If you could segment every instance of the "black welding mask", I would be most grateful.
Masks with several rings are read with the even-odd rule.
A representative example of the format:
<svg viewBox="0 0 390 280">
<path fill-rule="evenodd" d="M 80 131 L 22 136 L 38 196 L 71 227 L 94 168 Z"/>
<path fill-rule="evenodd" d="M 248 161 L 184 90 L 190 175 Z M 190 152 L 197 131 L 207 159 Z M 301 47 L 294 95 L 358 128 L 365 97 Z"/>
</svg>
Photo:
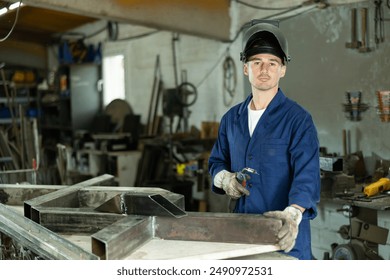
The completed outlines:
<svg viewBox="0 0 390 280">
<path fill-rule="evenodd" d="M 290 61 L 290 57 L 288 53 L 288 44 L 286 39 L 283 34 L 279 29 L 277 21 L 252 21 L 246 25 L 250 26 L 246 30 L 243 36 L 243 50 L 240 55 L 240 61 L 246 62 L 252 56 L 256 54 L 265 53 L 269 53 L 281 58 L 283 64 Z"/>
</svg>

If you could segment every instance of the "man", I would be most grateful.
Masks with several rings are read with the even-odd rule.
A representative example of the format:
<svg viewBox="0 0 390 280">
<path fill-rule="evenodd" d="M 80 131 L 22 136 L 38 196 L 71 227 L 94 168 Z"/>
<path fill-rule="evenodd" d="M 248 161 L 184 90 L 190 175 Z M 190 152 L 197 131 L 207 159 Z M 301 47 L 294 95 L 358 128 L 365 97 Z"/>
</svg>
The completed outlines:
<svg viewBox="0 0 390 280">
<path fill-rule="evenodd" d="M 248 77 L 252 92 L 243 102 L 231 108 L 221 119 L 218 138 L 211 152 L 209 160 L 209 171 L 213 179 L 213 191 L 219 194 L 225 194 L 236 201 L 234 213 L 256 213 L 282 220 L 283 225 L 278 234 L 280 249 L 286 253 L 299 259 L 312 259 L 311 244 L 310 221 L 317 216 L 316 206 L 319 202 L 320 190 L 319 145 L 316 129 L 311 116 L 307 111 L 295 102 L 286 97 L 279 87 L 279 79 L 285 76 L 289 58 L 287 41 L 278 26 L 278 22 L 260 21 L 256 22 L 252 21 L 243 38 L 244 47 L 241 56 L 244 74 Z M 247 167 L 256 170 L 260 175 L 252 175 L 246 181 L 245 187 L 236 180 L 236 173 Z"/>
</svg>

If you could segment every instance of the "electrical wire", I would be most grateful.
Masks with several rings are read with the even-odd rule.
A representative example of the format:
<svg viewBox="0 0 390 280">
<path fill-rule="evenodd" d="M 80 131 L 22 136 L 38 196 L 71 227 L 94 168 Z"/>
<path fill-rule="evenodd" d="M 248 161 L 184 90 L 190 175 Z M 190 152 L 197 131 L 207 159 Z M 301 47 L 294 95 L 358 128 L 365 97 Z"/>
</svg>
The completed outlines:
<svg viewBox="0 0 390 280">
<path fill-rule="evenodd" d="M 228 107 L 232 104 L 235 94 L 236 96 L 237 76 L 237 71 L 235 63 L 232 57 L 231 57 L 228 52 L 227 55 L 224 61 L 223 66 L 223 77 L 224 103 L 225 106 Z M 227 98 L 230 96 L 230 99 Z"/>
<path fill-rule="evenodd" d="M 224 57 L 226 56 L 225 53 L 223 54 L 219 57 L 217 61 L 201 80 L 198 82 L 196 87 L 199 88 L 203 83 L 211 74 L 221 62 Z"/>
<path fill-rule="evenodd" d="M 98 35 L 103 32 L 106 31 L 107 27 L 106 26 L 88 35 L 85 35 L 85 38 L 88 39 Z"/>
<path fill-rule="evenodd" d="M 263 10 L 284 10 L 293 8 L 295 8 L 293 9 L 302 7 L 302 5 L 295 6 L 291 7 L 286 7 L 274 8 L 258 6 L 244 2 L 240 0 L 236 0 L 236 2 L 240 4 L 251 8 Z"/>
<path fill-rule="evenodd" d="M 116 41 L 124 41 L 138 39 L 145 37 L 150 36 L 159 32 L 160 32 L 160 30 L 157 30 L 153 31 L 146 33 L 130 37 L 122 38 L 117 39 Z"/>
<path fill-rule="evenodd" d="M 222 54 L 220 58 L 217 61 L 200 81 L 201 82 L 197 83 L 197 87 L 200 87 L 203 83 L 211 74 L 226 56 L 225 54 Z M 227 51 L 229 50 L 231 45 L 238 39 L 240 35 L 246 27 L 246 23 L 241 26 L 241 27 L 238 31 L 233 39 L 228 42 L 228 45 L 226 49 Z M 283 8 L 285 11 L 276 14 L 268 17 L 262 19 L 265 19 L 276 16 L 280 16 L 300 8 L 304 5 L 299 5 L 290 8 L 286 10 L 287 9 Z M 287 20 L 292 18 L 309 12 L 318 7 L 314 6 L 312 8 L 291 16 L 280 19 L 282 21 Z M 247 4 L 239 0 L 235 0 L 239 3 L 244 5 Z M 252 7 L 254 8 L 261 9 L 261 7 Z M 275 10 L 277 9 L 276 7 Z"/>
<path fill-rule="evenodd" d="M 317 9 L 317 7 L 313 6 L 312 8 L 308 9 L 297 14 L 286 17 L 280 19 L 280 21 L 284 21 L 295 17 L 299 15 L 302 15 L 310 12 L 315 9 Z"/>
<path fill-rule="evenodd" d="M 19 12 L 21 8 L 22 4 L 22 1 L 20 1 L 18 8 L 17 7 L 15 18 L 12 26 L 10 30 L 6 36 L 0 39 L 0 42 L 3 42 L 9 38 L 9 37 L 12 33 L 15 27 L 17 22 L 18 22 Z"/>
</svg>

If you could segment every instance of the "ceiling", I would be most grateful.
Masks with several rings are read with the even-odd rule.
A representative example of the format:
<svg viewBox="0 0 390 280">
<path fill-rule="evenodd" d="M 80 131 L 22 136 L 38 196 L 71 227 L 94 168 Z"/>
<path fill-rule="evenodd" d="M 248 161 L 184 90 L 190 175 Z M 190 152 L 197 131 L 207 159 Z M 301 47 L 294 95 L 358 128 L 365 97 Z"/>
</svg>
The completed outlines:
<svg viewBox="0 0 390 280">
<path fill-rule="evenodd" d="M 62 33 L 67 32 L 88 23 L 94 22 L 99 19 L 93 17 L 85 16 L 49 9 L 25 5 L 20 8 L 17 20 L 14 29 L 10 35 L 9 40 L 28 42 L 46 45 L 52 43 L 56 36 Z M 17 8 L 1 16 L 0 17 L 0 37 L 6 36 L 10 31 L 15 21 L 17 13 Z M 0 8 L 5 7 L 10 4 L 6 1 L 0 1 Z"/>
<path fill-rule="evenodd" d="M 275 15 L 294 13 L 298 14 L 307 10 L 320 7 L 323 3 L 338 5 L 354 2 L 359 2 L 363 0 L 285 0 L 281 1 L 267 0 L 260 1 L 256 0 L 171 0 L 88 0 L 23 0 L 24 5 L 19 11 L 18 19 L 8 40 L 12 40 L 47 45 L 58 39 L 60 34 L 71 31 L 76 28 L 100 20 L 106 20 L 143 26 L 156 29 L 166 30 L 224 41 L 230 41 L 237 31 L 232 29 L 233 21 L 239 21 L 234 24 L 240 27 L 249 17 L 258 18 L 269 18 Z M 0 16 L 0 38 L 6 36 L 11 30 L 16 18 L 16 9 Z M 0 1 L 0 9 L 17 0 Z"/>
<path fill-rule="evenodd" d="M 229 10 L 230 0 L 190 0 L 186 1 L 178 0 L 107 0 L 103 1 L 99 0 L 68 1 L 58 0 L 23 0 L 24 5 L 20 9 L 15 27 L 10 36 L 9 40 L 47 44 L 53 42 L 53 36 L 70 31 L 85 24 L 101 20 L 106 20 L 143 26 L 163 30 L 169 30 L 218 39 L 226 39 L 229 35 L 230 22 L 229 17 Z M 11 29 L 16 17 L 16 9 L 0 17 L 0 37 L 5 36 Z M 0 1 L 0 7 L 7 7 L 16 0 Z"/>
</svg>

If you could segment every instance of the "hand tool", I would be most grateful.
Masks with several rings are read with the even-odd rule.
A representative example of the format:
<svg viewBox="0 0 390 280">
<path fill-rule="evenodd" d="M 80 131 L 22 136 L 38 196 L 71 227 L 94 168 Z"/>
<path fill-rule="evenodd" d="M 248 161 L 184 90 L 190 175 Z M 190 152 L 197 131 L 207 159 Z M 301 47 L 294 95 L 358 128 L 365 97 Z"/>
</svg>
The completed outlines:
<svg viewBox="0 0 390 280">
<path fill-rule="evenodd" d="M 357 49 L 361 46 L 361 42 L 357 40 L 357 29 L 356 25 L 357 21 L 357 10 L 358 9 L 354 8 L 352 9 L 351 10 L 351 42 L 347 42 L 346 45 L 347 48 Z"/>
<path fill-rule="evenodd" d="M 259 175 L 256 170 L 252 168 L 246 167 L 241 170 L 242 171 L 236 172 L 236 180 L 244 187 L 246 187 L 246 181 L 251 178 L 249 174 L 255 174 Z"/>
<path fill-rule="evenodd" d="M 236 179 L 245 189 L 246 187 L 246 181 L 250 179 L 250 175 L 248 174 L 254 174 L 259 175 L 259 174 L 255 169 L 247 167 L 245 167 L 240 171 L 236 172 Z M 229 212 L 233 213 L 236 205 L 237 200 L 231 199 L 230 197 L 228 207 Z"/>
<path fill-rule="evenodd" d="M 359 48 L 359 52 L 369 52 L 371 51 L 369 47 L 368 48 L 367 35 L 367 19 L 368 9 L 366 8 L 361 8 L 361 30 L 362 42 L 360 47 Z"/>
<path fill-rule="evenodd" d="M 363 191 L 366 196 L 369 197 L 376 195 L 384 191 L 390 190 L 390 175 L 389 175 L 386 177 L 381 178 L 375 182 L 368 185 L 364 187 Z"/>
<path fill-rule="evenodd" d="M 374 1 L 375 5 L 375 42 L 377 45 L 382 42 L 384 42 L 384 18 L 383 14 L 384 14 L 382 5 L 382 1 Z"/>
</svg>

